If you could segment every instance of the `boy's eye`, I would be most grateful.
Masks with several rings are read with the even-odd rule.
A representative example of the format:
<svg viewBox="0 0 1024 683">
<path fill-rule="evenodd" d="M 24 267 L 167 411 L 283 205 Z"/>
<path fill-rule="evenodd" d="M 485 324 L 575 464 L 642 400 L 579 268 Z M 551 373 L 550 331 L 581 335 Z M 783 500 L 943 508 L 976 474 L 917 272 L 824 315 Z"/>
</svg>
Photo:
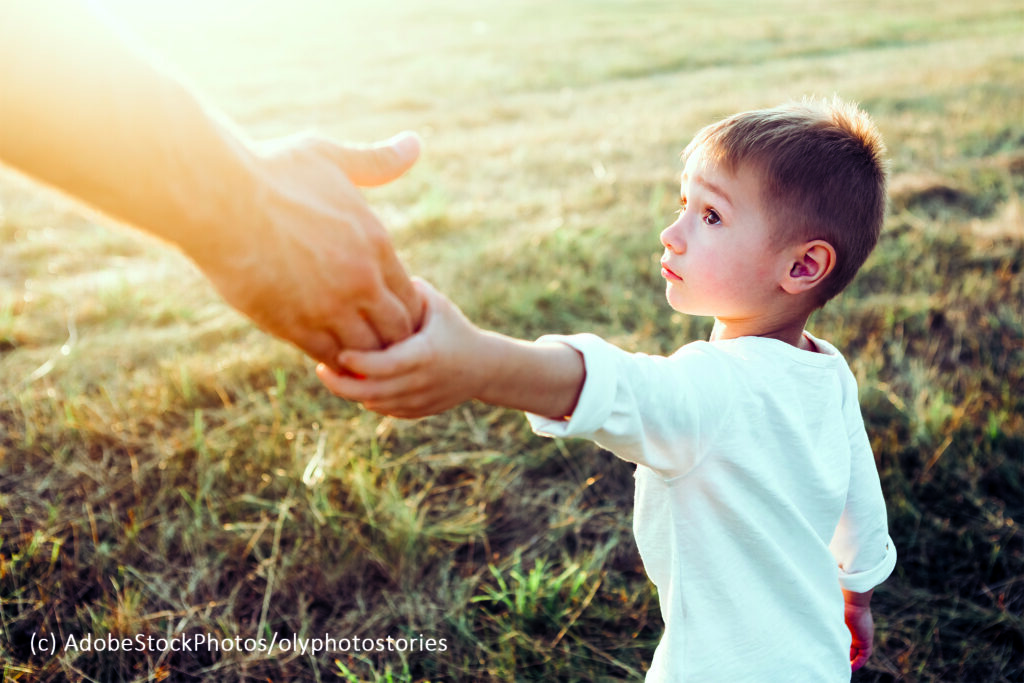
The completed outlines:
<svg viewBox="0 0 1024 683">
<path fill-rule="evenodd" d="M 717 225 L 721 223 L 721 219 L 715 210 L 711 209 L 707 209 L 704 214 L 703 218 L 704 222 L 708 225 Z"/>
<path fill-rule="evenodd" d="M 680 208 L 679 213 L 681 213 L 685 211 L 687 205 L 687 201 L 685 197 L 680 197 L 679 200 L 679 204 Z"/>
</svg>

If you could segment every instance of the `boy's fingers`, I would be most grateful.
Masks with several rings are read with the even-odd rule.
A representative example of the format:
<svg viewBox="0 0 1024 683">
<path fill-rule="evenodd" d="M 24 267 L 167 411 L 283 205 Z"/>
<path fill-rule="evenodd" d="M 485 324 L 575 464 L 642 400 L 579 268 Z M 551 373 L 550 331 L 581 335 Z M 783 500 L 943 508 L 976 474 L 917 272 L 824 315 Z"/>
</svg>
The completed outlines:
<svg viewBox="0 0 1024 683">
<path fill-rule="evenodd" d="M 364 402 L 364 407 L 378 413 L 405 419 L 415 419 L 438 413 L 449 406 L 439 407 L 436 398 L 429 390 L 424 389 L 413 393 L 404 392 L 390 397 Z"/>
<path fill-rule="evenodd" d="M 354 395 L 362 388 L 355 383 L 363 381 L 354 377 L 342 375 L 336 372 L 324 363 L 317 364 L 315 372 L 318 378 L 327 389 L 337 396 L 351 400 L 361 400 Z"/>
<path fill-rule="evenodd" d="M 316 374 L 326 388 L 339 397 L 365 404 L 372 409 L 380 405 L 403 405 L 412 403 L 425 390 L 421 384 L 404 376 L 392 378 L 361 378 L 348 374 L 339 374 L 321 362 L 316 369 Z"/>
<path fill-rule="evenodd" d="M 348 373 L 338 373 L 322 363 L 317 366 L 316 371 L 317 376 L 327 389 L 341 398 L 358 402 L 364 402 L 370 400 L 377 400 L 389 394 L 380 381 L 364 378 Z"/>
<path fill-rule="evenodd" d="M 364 351 L 346 350 L 341 352 L 338 357 L 339 364 L 344 368 L 352 372 L 366 377 L 377 378 L 388 378 L 403 375 L 413 371 L 420 366 L 423 349 L 423 341 L 417 337 L 413 337 L 380 351 Z"/>
<path fill-rule="evenodd" d="M 378 367 L 389 367 L 388 363 L 379 361 L 375 357 L 388 352 L 380 351 L 368 351 L 344 350 L 338 356 L 337 360 L 340 367 L 346 371 L 355 375 L 362 379 L 369 377 L 378 377 L 382 375 Z"/>
<path fill-rule="evenodd" d="M 851 671 L 856 671 L 864 666 L 870 657 L 872 652 L 872 648 L 865 648 L 854 645 L 851 649 Z"/>
<path fill-rule="evenodd" d="M 362 379 L 350 375 L 338 374 L 323 364 L 319 364 L 316 370 L 316 374 L 326 388 L 338 397 L 361 403 L 385 400 L 390 396 L 389 392 L 377 381 Z"/>
</svg>

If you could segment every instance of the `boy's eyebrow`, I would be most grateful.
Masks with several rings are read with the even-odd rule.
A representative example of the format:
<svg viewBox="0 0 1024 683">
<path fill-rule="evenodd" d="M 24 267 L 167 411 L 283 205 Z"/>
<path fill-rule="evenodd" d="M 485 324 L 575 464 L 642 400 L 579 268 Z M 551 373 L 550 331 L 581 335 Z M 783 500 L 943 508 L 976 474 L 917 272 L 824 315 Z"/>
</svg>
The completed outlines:
<svg viewBox="0 0 1024 683">
<path fill-rule="evenodd" d="M 693 179 L 696 182 L 720 197 L 725 200 L 726 203 L 732 206 L 732 201 L 727 193 L 719 186 L 709 181 L 697 173 Z M 685 173 L 681 179 L 684 185 L 688 176 Z"/>
<path fill-rule="evenodd" d="M 719 186 L 705 179 L 699 175 L 694 177 L 694 181 L 702 185 L 713 193 L 722 198 L 731 206 L 732 202 L 728 194 Z"/>
</svg>

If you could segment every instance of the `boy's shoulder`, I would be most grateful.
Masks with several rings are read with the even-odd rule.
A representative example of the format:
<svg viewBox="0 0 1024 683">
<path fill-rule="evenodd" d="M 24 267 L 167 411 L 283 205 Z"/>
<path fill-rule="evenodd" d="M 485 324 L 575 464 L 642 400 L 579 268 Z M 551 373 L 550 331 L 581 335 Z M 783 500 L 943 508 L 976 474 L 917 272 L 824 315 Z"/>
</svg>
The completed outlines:
<svg viewBox="0 0 1024 683">
<path fill-rule="evenodd" d="M 804 350 L 782 341 L 768 337 L 746 336 L 726 340 L 706 341 L 699 340 L 688 343 L 678 349 L 671 357 L 698 357 L 727 359 L 731 358 L 752 363 L 761 360 L 773 362 L 792 362 L 827 367 L 846 363 L 842 353 L 831 343 L 805 332 L 805 336 L 814 347 L 815 351 Z"/>
<path fill-rule="evenodd" d="M 826 376 L 838 377 L 844 393 L 857 394 L 857 381 L 843 354 L 832 343 L 805 333 L 817 351 L 803 350 L 785 342 L 770 338 L 750 336 L 718 341 L 693 341 L 681 347 L 669 357 L 671 363 L 684 365 L 686 374 L 702 377 L 708 387 L 718 386 L 728 390 L 730 386 L 743 385 L 759 377 L 766 381 L 790 378 L 796 381 L 823 381 Z"/>
</svg>

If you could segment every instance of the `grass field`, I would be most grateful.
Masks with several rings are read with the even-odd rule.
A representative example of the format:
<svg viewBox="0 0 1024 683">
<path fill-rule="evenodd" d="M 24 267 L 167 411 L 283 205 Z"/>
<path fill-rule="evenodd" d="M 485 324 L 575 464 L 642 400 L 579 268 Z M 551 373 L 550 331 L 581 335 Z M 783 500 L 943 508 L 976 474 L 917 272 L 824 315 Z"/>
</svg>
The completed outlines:
<svg viewBox="0 0 1024 683">
<path fill-rule="evenodd" d="M 856 99 L 877 119 L 892 156 L 891 212 L 880 245 L 851 288 L 812 320 L 811 329 L 844 350 L 856 375 L 901 558 L 893 577 L 876 592 L 877 653 L 855 682 L 1024 682 L 1024 1 L 687 3 L 651 1 L 298 3 L 110 2 L 140 34 L 257 138 L 311 127 L 341 138 L 371 141 L 411 127 L 425 138 L 424 158 L 405 179 L 368 193 L 410 269 L 437 283 L 478 323 L 517 336 L 592 330 L 630 349 L 661 353 L 708 334 L 711 321 L 674 316 L 663 300 L 657 235 L 675 211 L 680 150 L 699 126 L 724 115 L 814 93 Z M 0 185 L 0 648 L 4 680 L 640 681 L 662 624 L 630 534 L 631 468 L 590 443 L 535 438 L 520 415 L 474 403 L 416 423 L 381 418 L 327 395 L 298 351 L 265 336 L 220 301 L 187 259 L 143 236 L 97 223 L 11 176 Z M 328 636 L 350 640 L 325 653 L 296 652 L 292 642 Z M 170 651 L 183 637 L 229 639 L 215 650 Z M 129 653 L 111 641 L 153 637 L 169 647 Z M 390 638 L 395 651 L 367 652 L 361 640 Z"/>
</svg>

